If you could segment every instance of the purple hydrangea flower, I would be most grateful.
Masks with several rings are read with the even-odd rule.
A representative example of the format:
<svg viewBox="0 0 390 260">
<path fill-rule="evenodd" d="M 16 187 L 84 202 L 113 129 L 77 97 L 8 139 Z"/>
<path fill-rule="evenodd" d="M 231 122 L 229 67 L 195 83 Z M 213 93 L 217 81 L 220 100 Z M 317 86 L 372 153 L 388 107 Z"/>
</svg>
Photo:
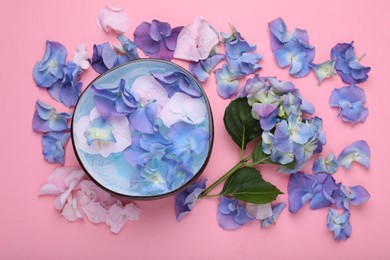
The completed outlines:
<svg viewBox="0 0 390 260">
<path fill-rule="evenodd" d="M 222 229 L 229 230 L 237 229 L 242 226 L 246 223 L 250 221 L 254 220 L 254 218 L 248 214 L 243 204 L 234 198 L 224 197 L 226 196 L 221 196 L 221 200 L 218 205 L 218 209 L 217 218 L 219 225 Z"/>
<path fill-rule="evenodd" d="M 310 206 L 311 209 L 317 209 L 326 207 L 332 205 L 334 200 L 331 198 L 334 192 L 338 191 L 338 187 L 336 184 L 334 179 L 330 174 L 320 173 L 316 175 L 298 172 L 291 175 L 288 185 L 289 203 L 289 211 L 292 213 L 296 213 L 300 209 L 311 199 Z"/>
<path fill-rule="evenodd" d="M 261 227 L 263 228 L 267 228 L 271 226 L 272 225 L 276 224 L 277 221 L 280 215 L 286 206 L 286 204 L 284 203 L 279 203 L 272 205 L 272 209 L 273 215 L 261 221 Z"/>
<path fill-rule="evenodd" d="M 309 44 L 307 30 L 295 29 L 292 34 L 289 32 L 285 23 L 281 18 L 277 18 L 272 21 L 269 24 L 270 33 L 271 37 L 271 47 L 273 51 L 278 64 L 282 68 L 290 66 L 289 71 L 290 75 L 298 78 L 306 76 L 310 72 L 310 68 L 309 64 L 313 61 L 315 54 L 315 48 Z"/>
<path fill-rule="evenodd" d="M 182 92 L 189 95 L 193 97 L 199 97 L 202 95 L 199 91 L 198 89 L 194 88 L 193 84 L 191 83 L 191 79 L 186 75 L 179 71 L 175 71 L 177 72 L 168 72 L 163 74 L 159 74 L 155 73 L 153 75 L 158 82 L 166 89 L 168 93 L 168 97 L 171 98 L 174 94 L 178 92 Z"/>
<path fill-rule="evenodd" d="M 82 84 L 79 80 L 83 72 L 83 69 L 72 61 L 69 61 L 66 66 L 63 67 L 63 76 L 62 80 L 59 80 L 52 85 L 48 90 L 51 96 L 57 101 L 63 103 L 66 107 L 71 107 L 75 106 L 80 95 L 81 91 Z"/>
<path fill-rule="evenodd" d="M 343 149 L 343 150 L 338 157 L 338 161 L 340 165 L 346 168 L 347 170 L 350 169 L 352 162 L 356 161 L 357 162 L 362 165 L 368 169 L 370 166 L 370 160 L 371 154 L 370 149 L 367 142 L 363 140 L 360 140 L 355 142 Z"/>
<path fill-rule="evenodd" d="M 65 65 L 66 61 L 67 51 L 64 46 L 57 42 L 46 41 L 46 48 L 44 56 L 41 61 L 37 62 L 34 67 L 33 72 L 33 77 L 38 87 L 50 88 L 53 84 L 60 80 L 61 81 L 63 77 L 63 69 Z"/>
<path fill-rule="evenodd" d="M 328 229 L 334 233 L 334 236 L 335 240 L 347 240 L 350 236 L 352 229 L 349 221 L 350 217 L 350 215 L 349 211 L 345 210 L 343 214 L 339 214 L 337 210 L 330 208 L 328 215 L 327 221 L 327 225 Z"/>
<path fill-rule="evenodd" d="M 331 51 L 331 58 L 336 60 L 335 68 L 337 72 L 340 76 L 343 82 L 351 84 L 354 83 L 354 84 L 359 83 L 366 81 L 368 77 L 368 73 L 369 73 L 371 69 L 370 67 L 366 67 L 360 64 L 360 61 L 362 57 L 358 59 L 355 54 L 353 43 L 355 42 L 350 43 L 339 43 L 334 46 Z"/>
<path fill-rule="evenodd" d="M 65 145 L 68 141 L 70 137 L 70 133 L 68 132 L 61 131 L 59 132 L 49 132 L 43 135 L 42 138 L 42 143 L 43 149 L 42 153 L 47 161 L 51 163 L 57 163 L 64 164 L 64 157 L 65 153 L 64 148 Z"/>
<path fill-rule="evenodd" d="M 128 56 L 122 53 L 119 53 L 116 51 L 106 42 L 98 45 L 95 44 L 93 47 L 93 54 L 91 60 L 91 64 L 93 68 L 97 73 L 101 74 L 114 67 L 125 62 L 129 61 L 130 59 Z"/>
<path fill-rule="evenodd" d="M 200 60 L 197 62 L 190 62 L 189 67 L 189 69 L 191 72 L 199 81 L 204 82 L 209 76 L 211 72 L 225 57 L 225 55 L 221 54 L 215 54 L 208 57 L 208 58 L 204 60 Z"/>
<path fill-rule="evenodd" d="M 352 125 L 358 122 L 364 123 L 368 115 L 368 109 L 364 105 L 366 98 L 364 90 L 356 85 L 352 84 L 349 86 L 345 86 L 341 88 L 335 89 L 333 90 L 330 98 L 329 103 L 331 107 L 339 107 L 339 116 L 341 115 L 342 119 L 347 122 L 350 122 Z"/>
<path fill-rule="evenodd" d="M 39 132 L 45 133 L 53 131 L 61 131 L 69 129 L 68 124 L 68 120 L 71 116 L 71 114 L 65 113 L 57 113 L 56 109 L 38 100 L 36 103 L 36 110 L 33 117 L 32 124 L 33 130 Z"/>
<path fill-rule="evenodd" d="M 340 183 L 338 184 L 339 188 L 338 192 L 335 192 L 333 196 L 334 202 L 337 207 L 341 209 L 350 210 L 349 204 L 351 203 L 351 204 L 356 206 L 366 202 L 369 200 L 370 196 L 369 192 L 362 186 L 360 185 L 350 187 L 346 187 Z"/>
<path fill-rule="evenodd" d="M 314 174 L 321 173 L 327 173 L 332 174 L 336 172 L 339 165 L 339 164 L 334 154 L 335 153 L 332 153 L 328 155 L 326 159 L 322 157 L 317 158 L 313 164 L 312 170 Z"/>
<path fill-rule="evenodd" d="M 309 64 L 310 68 L 314 71 L 318 79 L 318 85 L 320 85 L 325 79 L 330 77 L 334 75 L 336 75 L 335 67 L 336 61 L 334 60 L 330 60 L 319 64 L 315 64 L 313 63 Z"/>
<path fill-rule="evenodd" d="M 206 179 L 201 179 L 196 182 L 190 185 L 184 190 L 178 193 L 175 197 L 175 205 L 176 217 L 178 221 L 181 221 L 185 215 L 187 215 L 194 207 L 197 200 L 197 198 L 206 188 Z"/>
<path fill-rule="evenodd" d="M 154 58 L 158 58 L 168 60 L 172 60 L 174 51 L 176 47 L 177 39 L 178 36 L 183 27 L 179 27 L 171 28 L 170 24 L 165 22 L 161 22 L 153 19 L 151 23 L 145 22 L 141 23 L 135 30 L 134 35 L 134 41 L 139 48 L 149 57 Z"/>
</svg>

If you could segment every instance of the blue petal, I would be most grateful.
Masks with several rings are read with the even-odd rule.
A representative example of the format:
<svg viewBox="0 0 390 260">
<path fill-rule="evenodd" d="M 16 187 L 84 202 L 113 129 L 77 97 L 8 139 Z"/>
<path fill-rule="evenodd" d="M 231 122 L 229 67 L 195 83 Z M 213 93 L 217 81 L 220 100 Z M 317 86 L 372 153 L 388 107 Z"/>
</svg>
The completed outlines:
<svg viewBox="0 0 390 260">
<path fill-rule="evenodd" d="M 351 167 L 352 162 L 356 161 L 368 169 L 370 166 L 370 160 L 371 154 L 370 149 L 367 142 L 363 140 L 360 140 L 355 142 L 343 149 L 338 158 L 338 163 L 347 169 Z"/>
</svg>

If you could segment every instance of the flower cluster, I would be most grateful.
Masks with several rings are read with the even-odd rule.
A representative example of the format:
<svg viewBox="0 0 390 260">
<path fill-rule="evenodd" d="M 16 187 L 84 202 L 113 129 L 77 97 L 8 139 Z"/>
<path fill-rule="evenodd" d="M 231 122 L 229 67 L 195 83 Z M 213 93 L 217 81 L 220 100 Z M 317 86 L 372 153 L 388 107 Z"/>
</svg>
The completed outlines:
<svg viewBox="0 0 390 260">
<path fill-rule="evenodd" d="M 56 196 L 55 204 L 55 208 L 60 211 L 62 216 L 67 220 L 72 222 L 81 219 L 86 215 L 90 222 L 97 224 L 102 222 L 107 224 L 113 233 L 118 233 L 128 221 L 136 221 L 139 217 L 140 210 L 136 204 L 132 202 L 123 205 L 122 202 L 97 186 L 91 181 L 85 179 L 84 171 L 68 167 L 62 167 L 54 170 L 49 177 L 47 183 L 40 188 L 39 195 L 51 195 Z"/>
<path fill-rule="evenodd" d="M 332 206 L 344 211 L 341 215 L 336 209 L 331 208 L 328 215 L 328 221 L 327 225 L 329 230 L 334 232 L 334 236 L 336 240 L 344 239 L 345 240 L 349 238 L 351 231 L 351 227 L 349 222 L 350 214 L 350 204 L 355 205 L 359 205 L 367 201 L 370 197 L 368 191 L 360 185 L 351 187 L 346 187 L 341 183 L 337 183 L 331 174 L 336 172 L 338 165 L 342 165 L 349 170 L 352 161 L 356 161 L 369 168 L 370 151 L 368 145 L 365 141 L 357 141 L 344 149 L 336 160 L 333 153 L 325 160 L 324 159 L 316 160 L 313 165 L 313 170 L 315 174 L 305 174 L 301 172 L 296 173 L 291 176 L 288 186 L 289 202 L 289 211 L 294 214 L 301 209 L 306 203 L 310 201 L 310 209 L 317 209 Z"/>
<path fill-rule="evenodd" d="M 48 162 L 53 163 L 57 163 L 64 164 L 64 157 L 65 153 L 64 148 L 70 137 L 68 121 L 72 114 L 64 113 L 57 113 L 56 109 L 38 100 L 36 103 L 36 110 L 34 114 L 32 122 L 32 126 L 34 131 L 42 133 L 42 139 L 43 153 L 44 157 Z"/>
<path fill-rule="evenodd" d="M 246 41 L 236 29 L 233 25 L 231 29 L 232 30 L 231 34 L 221 33 L 226 51 L 226 56 L 227 62 L 219 69 L 215 70 L 215 72 L 217 83 L 217 92 L 221 97 L 226 99 L 231 97 L 236 91 L 239 85 L 238 79 L 254 73 L 262 67 L 258 63 L 263 56 L 259 54 L 253 53 L 256 49 L 256 45 L 251 44 Z"/>
<path fill-rule="evenodd" d="M 45 53 L 43 59 L 35 64 L 33 71 L 33 77 L 38 87 L 47 89 L 52 97 L 58 102 L 62 102 L 65 106 L 70 107 L 75 105 L 80 95 L 82 83 L 79 80 L 83 70 L 81 67 L 72 61 L 66 62 L 67 51 L 65 47 L 59 43 L 47 41 Z"/>
<path fill-rule="evenodd" d="M 313 60 L 315 55 L 315 48 L 309 44 L 308 34 L 306 30 L 299 29 L 295 29 L 291 34 L 288 30 L 286 25 L 282 18 L 277 18 L 269 23 L 271 42 L 271 48 L 274 53 L 276 59 L 279 67 L 284 68 L 290 65 L 289 71 L 290 75 L 298 78 L 305 77 L 310 71 L 310 64 Z"/>
<path fill-rule="evenodd" d="M 314 107 L 303 99 L 298 89 L 290 82 L 284 81 L 280 81 L 275 78 L 263 78 L 256 75 L 248 80 L 244 86 L 237 94 L 237 98 L 246 98 L 249 104 L 252 108 L 252 116 L 259 121 L 262 131 L 262 150 L 265 154 L 270 155 L 273 162 L 285 165 L 294 161 L 296 165 L 293 170 L 285 168 L 279 170 L 286 172 L 292 172 L 300 170 L 311 157 L 315 153 L 322 152 L 322 147 L 325 143 L 325 135 L 322 129 L 322 120 L 317 117 L 309 119 L 304 119 L 304 113 L 309 114 L 314 114 Z"/>
</svg>

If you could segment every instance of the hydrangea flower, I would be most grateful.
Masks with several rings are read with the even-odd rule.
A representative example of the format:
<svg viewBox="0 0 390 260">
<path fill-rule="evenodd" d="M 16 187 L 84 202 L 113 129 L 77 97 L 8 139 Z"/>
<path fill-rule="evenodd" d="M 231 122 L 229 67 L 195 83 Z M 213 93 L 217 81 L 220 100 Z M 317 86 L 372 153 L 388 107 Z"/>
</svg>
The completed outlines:
<svg viewBox="0 0 390 260">
<path fill-rule="evenodd" d="M 43 149 L 42 153 L 47 161 L 51 163 L 57 163 L 64 164 L 64 159 L 65 153 L 64 148 L 70 137 L 70 133 L 61 131 L 59 132 L 49 132 L 43 135 L 42 138 L 42 143 Z"/>
<path fill-rule="evenodd" d="M 87 70 L 89 68 L 90 64 L 88 58 L 87 48 L 85 44 L 80 44 L 76 49 L 74 55 L 73 62 L 83 69 L 83 70 Z"/>
<path fill-rule="evenodd" d="M 335 182 L 332 176 L 328 174 L 320 173 L 316 175 L 308 174 L 298 172 L 291 175 L 288 185 L 289 203 L 289 211 L 292 213 L 296 213 L 300 209 L 311 199 L 310 206 L 311 209 L 317 209 L 325 207 L 332 205 L 332 196 L 334 192 L 338 191 L 338 187 Z"/>
<path fill-rule="evenodd" d="M 110 230 L 114 233 L 119 233 L 120 231 L 128 221 L 135 221 L 139 219 L 140 210 L 137 206 L 137 205 L 133 203 L 128 203 L 124 207 L 120 201 L 116 201 L 118 202 L 114 204 L 109 208 L 108 213 L 106 219 L 106 223 L 109 227 L 110 225 Z"/>
<path fill-rule="evenodd" d="M 327 221 L 327 225 L 328 229 L 334 233 L 334 238 L 337 240 L 347 240 L 350 236 L 352 229 L 349 221 L 350 215 L 349 211 L 345 210 L 343 214 L 339 214 L 337 210 L 330 208 L 328 215 Z"/>
<path fill-rule="evenodd" d="M 63 76 L 63 69 L 65 65 L 66 61 L 67 51 L 65 47 L 61 44 L 57 42 L 52 41 L 46 41 L 46 48 L 45 53 L 41 61 L 37 62 L 34 67 L 33 72 L 33 77 L 38 87 L 49 88 L 55 83 L 59 80 L 62 80 Z"/>
<path fill-rule="evenodd" d="M 205 150 L 206 152 L 209 141 L 209 133 L 206 131 L 194 125 L 187 124 L 183 122 L 178 122 L 171 126 L 168 132 L 168 136 L 172 143 L 172 147 L 168 149 L 168 153 L 171 153 L 179 157 L 187 169 L 192 169 L 193 159 L 196 155 L 201 155 Z"/>
<path fill-rule="evenodd" d="M 32 124 L 33 130 L 35 131 L 44 133 L 54 131 L 63 131 L 69 129 L 68 124 L 68 120 L 71 116 L 71 114 L 65 113 L 57 113 L 56 109 L 38 100 L 36 103 L 36 110 L 33 117 Z"/>
<path fill-rule="evenodd" d="M 246 223 L 254 219 L 246 210 L 244 205 L 234 198 L 226 197 L 221 195 L 221 200 L 218 205 L 218 209 L 217 218 L 219 225 L 222 229 L 229 230 L 237 229 L 242 226 Z"/>
<path fill-rule="evenodd" d="M 184 190 L 180 192 L 175 195 L 175 207 L 176 217 L 178 221 L 181 221 L 185 215 L 187 215 L 194 207 L 198 197 L 206 188 L 206 179 L 203 178 L 199 180 L 198 181 L 191 184 Z"/>
<path fill-rule="evenodd" d="M 97 73 L 101 74 L 114 67 L 125 62 L 129 61 L 130 59 L 128 56 L 123 53 L 118 53 L 118 51 L 115 51 L 107 42 L 97 45 L 95 44 L 93 47 L 93 54 L 91 59 L 91 63 L 92 67 Z"/>
<path fill-rule="evenodd" d="M 129 126 L 129 121 L 126 116 L 120 116 L 110 117 L 106 119 L 102 119 L 98 110 L 95 108 L 91 110 L 90 114 L 80 118 L 75 126 L 74 130 L 80 149 L 89 154 L 99 154 L 105 158 L 109 156 L 113 153 L 117 153 L 122 151 L 128 147 L 132 142 L 131 132 Z"/>
<path fill-rule="evenodd" d="M 371 69 L 370 67 L 366 67 L 360 64 L 361 58 L 357 58 L 355 53 L 354 46 L 353 47 L 354 42 L 349 43 L 339 43 L 334 46 L 331 51 L 331 58 L 336 60 L 335 68 L 337 72 L 340 76 L 343 82 L 349 84 L 355 84 L 360 83 L 366 81 L 368 77 L 368 73 L 369 73 Z"/>
<path fill-rule="evenodd" d="M 206 118 L 207 114 L 207 110 L 203 100 L 199 98 L 193 98 L 183 93 L 177 92 L 179 93 L 174 94 L 168 102 L 163 108 L 161 112 L 160 117 L 165 126 L 169 128 L 174 124 L 178 122 L 184 122 L 190 124 L 199 124 L 203 122 Z"/>
<path fill-rule="evenodd" d="M 355 142 L 343 149 L 343 150 L 338 157 L 338 161 L 340 165 L 346 168 L 347 170 L 350 169 L 352 162 L 356 161 L 357 162 L 362 165 L 368 169 L 369 169 L 370 165 L 370 160 L 371 154 L 370 149 L 367 142 L 363 140 L 360 140 Z"/>
<path fill-rule="evenodd" d="M 319 64 L 310 63 L 309 65 L 310 67 L 315 73 L 318 79 L 318 85 L 320 85 L 325 79 L 330 77 L 334 75 L 336 75 L 335 66 L 336 61 L 334 60 L 330 60 Z"/>
<path fill-rule="evenodd" d="M 183 28 L 177 38 L 177 45 L 174 54 L 174 58 L 197 62 L 200 60 L 204 60 L 208 57 L 213 48 L 217 45 L 219 41 L 219 37 L 216 31 L 202 16 L 198 16 L 188 25 Z"/>
<path fill-rule="evenodd" d="M 351 85 L 336 89 L 333 90 L 330 98 L 329 103 L 331 107 L 339 107 L 339 116 L 341 115 L 343 120 L 352 124 L 352 125 L 358 122 L 364 123 L 368 115 L 368 109 L 364 105 L 366 98 L 365 94 L 363 89 L 356 85 L 352 84 Z"/>
<path fill-rule="evenodd" d="M 104 6 L 106 7 L 101 8 L 97 17 L 96 18 L 96 23 L 98 27 L 102 30 L 107 33 L 111 31 L 112 31 L 116 34 L 124 34 L 129 28 L 130 24 L 130 20 L 125 10 L 121 8 L 109 6 Z"/>
<path fill-rule="evenodd" d="M 176 47 L 176 42 L 179 34 L 183 27 L 179 27 L 171 28 L 170 24 L 165 22 L 161 22 L 154 19 L 151 23 L 145 22 L 141 23 L 135 30 L 134 35 L 134 41 L 139 48 L 149 57 L 154 58 L 158 58 L 167 60 L 171 60 Z"/>
<path fill-rule="evenodd" d="M 153 73 L 153 75 L 158 82 L 162 85 L 163 85 L 166 90 L 168 93 L 168 97 L 171 98 L 175 93 L 180 92 L 187 94 L 193 97 L 201 97 L 202 93 L 196 88 L 194 86 L 191 81 L 190 77 L 179 71 L 174 71 L 176 72 L 169 72 L 161 74 L 157 73 Z"/>
<path fill-rule="evenodd" d="M 335 193 L 333 197 L 334 201 L 334 204 L 339 208 L 341 208 L 349 211 L 350 209 L 349 205 L 351 202 L 351 204 L 356 206 L 366 202 L 369 200 L 370 196 L 369 192 L 362 186 L 360 185 L 349 187 L 347 187 L 339 183 L 339 188 L 338 192 Z"/>
<path fill-rule="evenodd" d="M 279 67 L 284 68 L 290 65 L 289 71 L 290 75 L 298 78 L 305 77 L 310 71 L 309 64 L 313 61 L 315 54 L 315 48 L 309 44 L 307 30 L 295 29 L 292 33 L 288 32 L 287 27 L 284 21 L 280 18 L 277 18 L 272 21 L 269 24 L 270 33 L 271 37 L 271 47 L 273 51 Z"/>
<path fill-rule="evenodd" d="M 211 72 L 225 57 L 225 55 L 221 54 L 214 54 L 203 60 L 199 60 L 198 62 L 190 62 L 189 67 L 189 69 L 191 72 L 199 81 L 204 82 L 209 76 Z"/>
<path fill-rule="evenodd" d="M 254 53 L 249 53 L 256 50 L 256 46 L 248 43 L 235 28 L 236 27 L 231 26 L 232 34 L 221 33 L 224 41 L 226 52 L 227 63 L 222 66 L 222 68 L 215 71 L 217 84 L 217 91 L 220 96 L 226 99 L 231 97 L 236 91 L 238 87 L 238 79 L 250 74 L 254 73 L 262 67 L 258 63 L 262 57 L 262 55 Z"/>
<path fill-rule="evenodd" d="M 263 228 L 267 228 L 271 226 L 272 225 L 276 224 L 277 221 L 280 215 L 286 206 L 286 204 L 284 203 L 278 203 L 274 205 L 272 205 L 272 215 L 261 221 L 261 227 Z"/>
<path fill-rule="evenodd" d="M 55 208 L 58 210 L 62 210 L 67 202 L 69 197 L 74 189 L 78 188 L 79 183 L 85 176 L 83 171 L 75 168 L 69 167 L 58 167 L 50 174 L 48 178 L 47 183 L 43 185 L 40 189 L 38 193 L 40 196 L 45 195 L 53 195 L 57 196 L 55 203 Z"/>
<path fill-rule="evenodd" d="M 83 72 L 83 69 L 75 63 L 70 60 L 64 68 L 63 78 L 52 85 L 48 90 L 53 99 L 64 104 L 65 106 L 70 107 L 75 106 L 77 102 L 81 92 L 82 82 L 79 81 L 80 77 Z"/>
<path fill-rule="evenodd" d="M 339 165 L 339 164 L 334 154 L 335 153 L 332 153 L 328 155 L 326 159 L 322 157 L 317 158 L 314 162 L 313 165 L 312 169 L 313 173 L 327 173 L 332 174 L 336 172 Z"/>
</svg>

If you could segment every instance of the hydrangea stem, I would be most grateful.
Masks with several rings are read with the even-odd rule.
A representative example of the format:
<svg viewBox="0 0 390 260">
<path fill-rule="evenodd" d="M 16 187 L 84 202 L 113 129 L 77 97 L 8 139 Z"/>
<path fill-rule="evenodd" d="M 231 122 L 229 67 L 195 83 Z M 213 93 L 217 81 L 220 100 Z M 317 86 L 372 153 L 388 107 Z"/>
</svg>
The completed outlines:
<svg viewBox="0 0 390 260">
<path fill-rule="evenodd" d="M 226 173 L 222 176 L 216 181 L 212 184 L 198 196 L 198 199 L 200 199 L 208 196 L 206 195 L 221 183 L 227 179 L 232 175 L 239 169 L 245 165 L 247 161 L 251 159 L 252 158 L 252 154 L 249 155 L 241 160 Z M 215 194 L 215 196 L 218 195 L 220 194 Z"/>
</svg>

